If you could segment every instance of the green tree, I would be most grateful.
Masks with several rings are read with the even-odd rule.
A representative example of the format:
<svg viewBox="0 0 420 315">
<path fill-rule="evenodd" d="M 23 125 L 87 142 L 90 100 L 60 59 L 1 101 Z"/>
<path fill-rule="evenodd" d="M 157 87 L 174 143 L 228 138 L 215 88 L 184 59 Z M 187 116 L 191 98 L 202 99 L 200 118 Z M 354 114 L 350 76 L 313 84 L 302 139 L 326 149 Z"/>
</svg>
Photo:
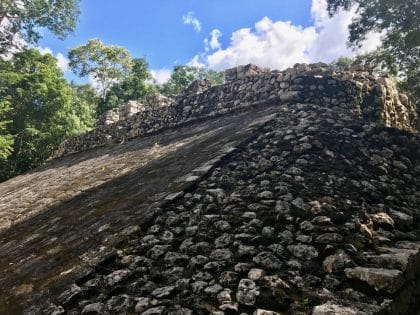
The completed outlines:
<svg viewBox="0 0 420 315">
<path fill-rule="evenodd" d="M 222 84 L 224 81 L 224 74 L 215 71 L 200 67 L 193 67 L 181 65 L 176 65 L 174 69 L 168 82 L 162 85 L 161 89 L 161 93 L 165 95 L 174 95 L 179 94 L 195 80 L 202 80 L 206 79 L 210 81 L 214 84 Z"/>
<path fill-rule="evenodd" d="M 335 14 L 340 8 L 349 9 L 356 4 L 358 15 L 349 26 L 349 42 L 355 46 L 360 46 L 370 31 L 384 32 L 382 46 L 374 55 L 375 64 L 399 77 L 401 81 L 401 85 L 410 93 L 414 101 L 420 106 L 420 5 L 420 1 L 416 0 L 385 0 L 381 1 L 363 0 L 328 0 L 328 10 L 331 15 Z"/>
<path fill-rule="evenodd" d="M 90 76 L 98 82 L 101 97 L 104 101 L 107 92 L 111 87 L 113 85 L 122 79 L 128 74 L 132 67 L 132 60 L 128 51 L 122 47 L 110 45 L 108 46 L 98 39 L 91 39 L 84 45 L 79 46 L 69 51 L 69 66 L 78 76 Z"/>
<path fill-rule="evenodd" d="M 0 97 L 3 105 L 6 99 L 9 108 L 6 115 L 6 121 L 11 122 L 4 126 L 4 134 L 12 136 L 14 141 L 6 161 L 2 161 L 0 178 L 5 179 L 9 177 L 28 170 L 41 163 L 51 156 L 56 147 L 66 138 L 76 134 L 89 128 L 89 119 L 79 117 L 80 109 L 76 107 L 73 97 L 73 92 L 63 77 L 63 72 L 58 68 L 56 59 L 51 54 L 41 55 L 38 50 L 31 49 L 15 54 L 10 61 L 1 61 L 0 66 Z"/>
<path fill-rule="evenodd" d="M 99 107 L 99 114 L 105 111 L 116 107 L 130 100 L 142 100 L 147 96 L 158 92 L 157 87 L 149 82 L 152 78 L 150 73 L 147 61 L 143 58 L 133 59 L 133 65 L 129 74 L 121 81 L 115 84 L 111 87 L 106 95 L 105 100 L 101 101 Z"/>
<path fill-rule="evenodd" d="M 339 68 L 345 68 L 351 66 L 352 62 L 352 59 L 347 57 L 339 57 L 339 58 L 331 63 L 333 67 Z"/>
<path fill-rule="evenodd" d="M 11 122 L 8 118 L 8 114 L 10 110 L 10 105 L 8 100 L 4 99 L 0 101 L 0 161 L 4 161 L 9 157 L 12 152 L 13 148 L 13 136 L 8 133 L 7 127 Z"/>
<path fill-rule="evenodd" d="M 75 117 L 76 126 L 73 128 L 79 132 L 84 132 L 90 130 L 94 128 L 96 124 L 98 108 L 100 100 L 96 92 L 92 86 L 88 84 L 79 84 L 71 83 L 70 86 L 73 92 L 71 109 L 72 111 L 72 116 Z"/>
<path fill-rule="evenodd" d="M 74 30 L 79 12 L 79 0 L 1 0 L 0 3 L 0 54 L 4 54 L 9 52 L 24 42 L 27 44 L 36 44 L 42 36 L 40 30 L 43 28 L 47 29 L 60 38 L 65 38 L 67 34 Z"/>
<path fill-rule="evenodd" d="M 371 52 L 357 55 L 353 58 L 345 57 L 340 57 L 336 60 L 331 63 L 332 66 L 340 69 L 350 67 L 361 67 L 366 71 L 372 73 L 378 73 L 383 74 L 388 73 L 394 74 L 398 71 L 394 67 L 390 69 L 387 64 L 384 58 L 387 56 L 386 53 L 380 50 L 376 50 Z"/>
</svg>

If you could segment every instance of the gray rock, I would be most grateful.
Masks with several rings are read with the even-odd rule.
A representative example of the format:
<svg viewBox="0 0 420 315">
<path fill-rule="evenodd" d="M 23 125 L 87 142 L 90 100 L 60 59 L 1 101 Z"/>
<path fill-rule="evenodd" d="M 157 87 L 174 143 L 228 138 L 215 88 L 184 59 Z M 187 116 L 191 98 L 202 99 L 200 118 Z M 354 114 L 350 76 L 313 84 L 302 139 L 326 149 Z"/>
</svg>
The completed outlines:
<svg viewBox="0 0 420 315">
<path fill-rule="evenodd" d="M 234 312 L 238 312 L 238 303 L 226 303 L 219 306 L 219 308 L 220 310 L 225 311 Z M 223 314 L 225 314 L 224 312 Z"/>
<path fill-rule="evenodd" d="M 214 243 L 216 248 L 222 248 L 227 247 L 234 242 L 234 237 L 230 234 L 224 233 L 224 234 L 217 238 L 216 239 Z"/>
<path fill-rule="evenodd" d="M 267 248 L 275 254 L 277 256 L 281 258 L 284 252 L 284 247 L 280 244 L 276 244 L 270 244 Z"/>
<path fill-rule="evenodd" d="M 260 282 L 261 284 L 261 286 L 263 286 L 267 288 L 275 289 L 279 288 L 284 289 L 290 289 L 290 285 L 285 281 L 281 279 L 278 275 L 273 275 L 269 276 L 266 276 L 262 277 Z"/>
<path fill-rule="evenodd" d="M 147 310 L 140 314 L 145 315 L 160 315 L 165 314 L 166 308 L 165 306 L 157 306 L 159 307 L 154 307 Z"/>
<path fill-rule="evenodd" d="M 374 268 L 357 267 L 353 268 L 348 268 L 344 270 L 346 277 L 350 279 L 354 279 L 365 282 L 371 286 L 378 290 L 384 290 L 392 294 L 396 292 L 403 285 L 404 281 L 402 272 L 398 270 L 392 269 Z"/>
<path fill-rule="evenodd" d="M 312 231 L 314 228 L 313 224 L 309 221 L 303 221 L 300 225 L 300 229 L 304 231 Z"/>
<path fill-rule="evenodd" d="M 211 258 L 218 261 L 227 261 L 231 260 L 232 256 L 232 254 L 230 250 L 226 249 L 216 249 L 211 252 L 210 257 Z"/>
<path fill-rule="evenodd" d="M 135 312 L 137 313 L 141 313 L 145 311 L 150 305 L 150 298 L 144 297 L 139 297 L 141 298 L 137 298 L 137 302 L 135 306 Z"/>
<path fill-rule="evenodd" d="M 232 302 L 232 298 L 231 296 L 232 290 L 228 289 L 223 289 L 222 291 L 218 293 L 217 298 L 219 304 L 225 304 L 230 303 Z"/>
<path fill-rule="evenodd" d="M 336 253 L 325 258 L 322 265 L 325 272 L 331 273 L 339 271 L 345 268 L 351 261 L 347 254 L 343 251 L 339 249 Z"/>
<path fill-rule="evenodd" d="M 387 213 L 381 212 L 379 213 L 377 213 L 369 215 L 369 216 L 373 223 L 375 227 L 380 227 L 388 229 L 393 229 L 394 227 L 394 221 Z"/>
<path fill-rule="evenodd" d="M 330 217 L 324 216 L 316 216 L 316 217 L 312 219 L 312 223 L 314 224 L 327 225 L 331 225 L 333 224 Z"/>
<path fill-rule="evenodd" d="M 112 313 L 123 313 L 132 306 L 132 301 L 131 297 L 125 294 L 122 295 L 114 296 L 109 299 L 106 304 L 107 309 Z"/>
<path fill-rule="evenodd" d="M 153 296 L 157 298 L 165 298 L 170 296 L 174 290 L 176 288 L 173 286 L 165 286 L 167 287 L 163 287 L 155 289 L 152 293 L 152 297 Z"/>
<path fill-rule="evenodd" d="M 262 230 L 261 234 L 262 236 L 267 238 L 271 238 L 273 237 L 275 232 L 275 228 L 273 227 L 265 226 Z"/>
<path fill-rule="evenodd" d="M 258 198 L 263 199 L 272 199 L 273 197 L 273 193 L 270 191 L 264 191 L 260 193 L 257 196 Z"/>
<path fill-rule="evenodd" d="M 260 279 L 264 276 L 265 276 L 265 271 L 261 269 L 256 268 L 252 268 L 248 273 L 248 278 L 254 281 L 258 281 Z"/>
<path fill-rule="evenodd" d="M 214 297 L 221 291 L 223 290 L 223 288 L 222 286 L 218 284 L 213 284 L 215 285 L 209 286 L 206 288 L 204 290 L 205 293 L 210 295 Z"/>
<path fill-rule="evenodd" d="M 101 303 L 97 302 L 99 303 L 94 303 L 86 305 L 83 309 L 81 313 L 82 314 L 102 314 L 104 313 L 104 309 L 105 307 L 103 303 Z"/>
<path fill-rule="evenodd" d="M 202 294 L 204 292 L 204 288 L 206 287 L 208 283 L 200 280 L 201 281 L 196 281 L 191 284 L 192 292 L 195 294 Z"/>
<path fill-rule="evenodd" d="M 312 243 L 312 236 L 300 234 L 298 235 L 296 235 L 296 240 L 303 243 Z"/>
<path fill-rule="evenodd" d="M 192 257 L 189 264 L 192 268 L 196 268 L 196 267 L 205 265 L 209 260 L 206 256 L 201 255 L 197 255 L 197 256 Z"/>
<path fill-rule="evenodd" d="M 251 256 L 255 255 L 257 252 L 256 248 L 253 246 L 240 245 L 238 248 L 237 253 L 238 257 Z"/>
<path fill-rule="evenodd" d="M 397 228 L 404 231 L 408 231 L 412 228 L 413 222 L 413 216 L 410 215 L 399 211 L 393 210 L 390 211 L 390 216 L 393 220 L 394 221 Z"/>
<path fill-rule="evenodd" d="M 293 233 L 287 230 L 278 234 L 278 236 L 279 240 L 283 243 L 287 243 L 288 244 L 293 243 Z"/>
<path fill-rule="evenodd" d="M 70 303 L 73 299 L 77 298 L 82 293 L 82 289 L 78 286 L 76 284 L 72 284 L 70 288 L 61 294 L 58 299 L 59 299 L 60 302 L 64 304 Z"/>
<path fill-rule="evenodd" d="M 161 237 L 161 239 L 163 242 L 168 244 L 172 242 L 174 237 L 173 233 L 170 231 L 166 231 L 168 230 L 164 231 Z"/>
<path fill-rule="evenodd" d="M 189 257 L 186 255 L 181 254 L 174 252 L 168 252 L 165 254 L 164 261 L 164 262 L 171 265 L 186 263 L 189 261 Z"/>
<path fill-rule="evenodd" d="M 241 304 L 249 306 L 253 306 L 255 304 L 257 296 L 260 294 L 256 285 L 253 280 L 247 279 L 241 279 L 238 285 L 236 296 L 237 301 Z"/>
<path fill-rule="evenodd" d="M 335 233 L 324 233 L 315 238 L 315 242 L 317 243 L 326 244 L 338 243 L 343 241 L 343 237 L 339 234 Z"/>
<path fill-rule="evenodd" d="M 231 230 L 231 226 L 227 221 L 221 220 L 216 222 L 215 221 L 214 225 L 218 230 L 219 228 L 219 230 L 224 232 L 229 231 Z"/>
<path fill-rule="evenodd" d="M 120 269 L 122 270 L 117 270 L 113 272 L 105 277 L 105 280 L 108 286 L 113 286 L 118 283 L 125 279 L 127 277 L 132 273 L 129 269 Z"/>
<path fill-rule="evenodd" d="M 251 220 L 256 218 L 256 213 L 254 212 L 244 212 L 242 216 L 242 218 L 246 219 Z"/>
<path fill-rule="evenodd" d="M 168 251 L 172 248 L 171 247 L 170 245 L 155 245 L 151 250 L 150 248 L 149 254 L 150 258 L 155 259 L 157 259 L 162 256 Z"/>
<path fill-rule="evenodd" d="M 366 313 L 358 309 L 353 308 L 327 302 L 327 303 L 317 306 L 315 306 L 312 312 L 312 315 L 367 315 Z"/>
<path fill-rule="evenodd" d="M 296 208 L 294 209 L 298 210 L 294 212 L 298 215 L 308 214 L 306 213 L 310 210 L 310 206 L 306 203 L 304 202 L 302 198 L 299 197 L 295 199 L 290 203 Z"/>
<path fill-rule="evenodd" d="M 226 272 L 222 272 L 219 279 L 219 283 L 224 286 L 228 286 L 231 285 L 237 281 L 238 275 L 236 272 L 230 271 L 224 271 Z"/>
<path fill-rule="evenodd" d="M 262 252 L 261 251 L 258 255 L 253 258 L 253 262 L 262 267 L 265 269 L 274 271 L 279 270 L 281 269 L 282 263 L 275 255 L 270 252 L 266 251 Z"/>
<path fill-rule="evenodd" d="M 287 248 L 295 257 L 300 258 L 306 260 L 310 260 L 315 258 L 318 257 L 318 252 L 315 247 L 307 245 L 289 245 Z"/>
<path fill-rule="evenodd" d="M 253 315 L 281 315 L 280 313 L 272 311 L 265 310 L 261 309 L 258 309 L 254 311 Z"/>
</svg>

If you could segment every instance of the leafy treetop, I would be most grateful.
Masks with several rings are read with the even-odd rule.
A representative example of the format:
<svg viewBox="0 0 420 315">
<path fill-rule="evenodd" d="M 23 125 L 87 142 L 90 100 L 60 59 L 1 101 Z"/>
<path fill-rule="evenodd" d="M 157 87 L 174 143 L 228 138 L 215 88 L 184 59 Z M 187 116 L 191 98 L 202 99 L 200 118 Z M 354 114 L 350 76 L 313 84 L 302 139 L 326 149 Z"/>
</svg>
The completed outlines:
<svg viewBox="0 0 420 315">
<path fill-rule="evenodd" d="M 330 15 L 334 15 L 340 8 L 349 9 L 356 4 L 358 16 L 352 22 L 349 27 L 350 34 L 348 39 L 352 45 L 358 46 L 365 40 L 368 33 L 372 31 L 383 33 L 382 46 L 378 51 L 361 58 L 368 59 L 370 63 L 400 77 L 401 86 L 410 93 L 414 101 L 420 106 L 420 0 L 328 0 L 328 8 Z"/>
<path fill-rule="evenodd" d="M 61 71 L 57 65 L 57 60 L 50 54 L 43 55 L 35 49 L 29 49 L 22 52 L 16 53 L 11 60 L 0 60 L 0 150 L 2 158 L 0 162 L 0 180 L 28 170 L 49 158 L 57 146 L 66 138 L 87 130 L 92 127 L 94 119 L 94 109 L 88 109 L 86 103 L 76 101 L 75 92 L 66 82 Z"/>
<path fill-rule="evenodd" d="M 98 39 L 91 39 L 84 45 L 79 46 L 69 51 L 69 66 L 78 76 L 90 76 L 98 82 L 102 99 L 105 99 L 106 94 L 112 85 L 116 83 L 128 74 L 132 67 L 132 59 L 128 51 L 122 47 L 111 45 L 108 46 Z"/>
<path fill-rule="evenodd" d="M 65 38 L 67 34 L 74 31 L 79 13 L 79 4 L 80 0 L 0 0 L 0 54 L 6 54 L 25 44 L 36 44 L 42 36 L 41 35 L 40 29 L 45 28 L 49 30 L 61 39 Z"/>
<path fill-rule="evenodd" d="M 161 86 L 161 90 L 162 94 L 167 95 L 172 95 L 179 94 L 195 80 L 202 80 L 206 79 L 210 81 L 214 84 L 222 84 L 224 81 L 224 74 L 215 71 L 200 67 L 194 67 L 182 65 L 175 66 L 170 78 L 169 81 Z"/>
</svg>

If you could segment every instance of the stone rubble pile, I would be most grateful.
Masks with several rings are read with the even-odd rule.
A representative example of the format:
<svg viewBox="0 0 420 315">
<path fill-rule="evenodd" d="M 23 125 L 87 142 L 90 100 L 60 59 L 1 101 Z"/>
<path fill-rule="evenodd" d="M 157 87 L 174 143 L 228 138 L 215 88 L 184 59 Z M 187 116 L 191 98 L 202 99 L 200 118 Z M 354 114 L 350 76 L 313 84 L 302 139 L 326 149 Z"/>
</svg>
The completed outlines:
<svg viewBox="0 0 420 315">
<path fill-rule="evenodd" d="M 253 136 L 199 176 L 195 176 L 192 188 L 168 199 L 151 220 L 142 226 L 111 255 L 95 266 L 45 308 L 47 314 L 242 314 L 269 315 L 286 314 L 414 314 L 420 298 L 420 134 L 372 124 L 350 110 L 343 88 L 354 89 L 356 84 L 336 79 L 306 75 L 293 83 L 314 91 L 327 87 L 336 92 L 335 97 L 319 96 L 308 97 L 312 102 L 279 105 L 278 115 L 253 132 Z M 395 106 L 395 113 L 400 113 L 385 84 L 375 87 L 372 101 L 385 100 L 385 108 Z M 263 77 L 246 77 L 251 88 L 242 93 L 252 93 L 253 79 L 263 81 Z M 362 103 L 360 115 L 371 118 L 374 113 L 365 110 Z M 384 121 L 397 119 L 388 113 Z M 201 94 L 190 100 L 206 96 Z"/>
<path fill-rule="evenodd" d="M 121 121 L 128 120 L 132 116 L 140 112 L 144 112 L 146 109 L 163 107 L 168 107 L 173 100 L 160 94 L 150 95 L 146 100 L 144 104 L 137 101 L 130 101 L 126 104 L 115 109 L 107 111 L 100 116 L 97 123 L 100 126 L 105 126 L 113 124 Z"/>
<path fill-rule="evenodd" d="M 339 107 L 347 110 L 363 120 L 380 125 L 409 130 L 415 129 L 417 117 L 414 105 L 410 103 L 405 95 L 398 93 L 393 82 L 388 78 L 378 78 L 364 71 L 336 70 L 322 63 L 308 65 L 299 63 L 292 68 L 281 71 L 258 68 L 253 65 L 243 66 L 227 70 L 225 74 L 227 83 L 213 87 L 206 81 L 195 82 L 176 98 L 169 98 L 159 95 L 147 100 L 144 104 L 133 102 L 104 114 L 95 130 L 67 140 L 60 145 L 54 157 L 58 157 L 106 144 L 123 142 L 130 139 L 195 120 L 231 112 L 238 109 L 261 104 L 290 104 L 291 109 L 297 102 L 312 104 L 328 108 Z"/>
</svg>

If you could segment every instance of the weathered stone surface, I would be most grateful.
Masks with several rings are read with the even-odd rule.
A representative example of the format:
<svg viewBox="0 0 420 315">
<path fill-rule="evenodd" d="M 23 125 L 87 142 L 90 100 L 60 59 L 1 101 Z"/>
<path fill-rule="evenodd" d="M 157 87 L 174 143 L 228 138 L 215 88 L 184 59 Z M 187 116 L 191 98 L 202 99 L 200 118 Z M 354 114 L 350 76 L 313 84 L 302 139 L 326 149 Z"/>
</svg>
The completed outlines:
<svg viewBox="0 0 420 315">
<path fill-rule="evenodd" d="M 248 278 L 254 281 L 256 281 L 260 279 L 264 276 L 265 276 L 265 271 L 261 269 L 253 268 L 248 273 Z"/>
<path fill-rule="evenodd" d="M 351 261 L 347 254 L 344 251 L 340 250 L 333 255 L 327 256 L 323 262 L 323 268 L 326 272 L 331 273 L 336 272 L 345 268 L 347 264 Z"/>
<path fill-rule="evenodd" d="M 257 309 L 253 314 L 254 315 L 280 315 L 280 313 L 272 311 L 265 310 L 261 309 Z"/>
<path fill-rule="evenodd" d="M 260 252 L 258 255 L 253 258 L 253 261 L 258 265 L 268 270 L 280 270 L 282 265 L 281 261 L 273 254 L 270 252 Z"/>
<path fill-rule="evenodd" d="M 153 294 L 151 295 L 157 298 L 164 298 L 170 296 L 173 291 L 175 287 L 173 286 L 169 286 L 165 287 L 155 289 L 151 294 Z"/>
<path fill-rule="evenodd" d="M 149 308 L 149 309 L 141 313 L 143 315 L 160 315 L 165 314 L 166 307 L 164 306 L 159 306 L 157 307 Z"/>
<path fill-rule="evenodd" d="M 350 307 L 329 303 L 327 303 L 314 307 L 314 308 L 312 312 L 312 315 L 367 315 L 366 313 L 361 310 Z"/>
<path fill-rule="evenodd" d="M 105 307 L 103 303 L 93 303 L 85 306 L 82 311 L 81 314 L 104 314 L 104 309 Z"/>
<path fill-rule="evenodd" d="M 295 257 L 300 258 L 305 260 L 309 260 L 318 257 L 318 252 L 315 247 L 307 245 L 291 245 L 287 247 L 288 249 Z"/>
<path fill-rule="evenodd" d="M 247 279 L 241 279 L 238 285 L 236 296 L 238 302 L 241 304 L 249 306 L 253 306 L 255 303 L 257 297 L 260 293 L 256 285 L 253 280 Z"/>
<path fill-rule="evenodd" d="M 394 269 L 373 268 L 359 267 L 349 268 L 343 270 L 348 278 L 353 279 L 359 280 L 367 283 L 371 286 L 378 290 L 385 290 L 390 293 L 394 293 L 401 287 L 403 283 L 402 272 L 398 270 Z"/>
<path fill-rule="evenodd" d="M 150 298 L 145 297 L 141 297 L 137 299 L 137 302 L 135 306 L 135 312 L 137 313 L 141 313 L 143 312 L 149 307 L 150 303 Z"/>
<path fill-rule="evenodd" d="M 240 70 L 240 79 L 215 88 L 197 83 L 171 103 L 97 129 L 115 131 L 125 144 L 93 149 L 54 161 L 44 166 L 55 171 L 44 173 L 45 168 L 22 176 L 22 180 L 10 181 L 11 188 L 0 192 L 0 205 L 31 204 L 24 192 L 49 193 L 46 177 L 50 183 L 67 181 L 75 187 L 88 183 L 80 196 L 38 215 L 0 235 L 0 250 L 11 255 L 0 256 L 0 313 L 7 313 L 3 306 L 14 307 L 13 301 L 24 301 L 27 313 L 54 313 L 80 314 L 87 305 L 103 303 L 103 313 L 198 314 L 262 313 L 283 312 L 293 314 L 322 313 L 413 314 L 418 296 L 416 282 L 420 257 L 418 214 L 420 169 L 419 165 L 420 137 L 401 125 L 413 118 L 398 108 L 398 100 L 388 101 L 397 92 L 386 89 L 390 82 L 377 83 L 377 78 L 364 73 L 336 71 L 321 65 L 300 65 L 288 70 L 251 73 Z M 126 175 L 121 175 L 117 164 L 115 173 L 103 172 L 101 167 L 112 169 L 114 160 L 122 161 L 128 166 Z M 56 286 L 69 288 L 60 301 Z M 205 118 L 235 110 L 234 114 Z M 86 147 L 102 140 L 92 138 Z M 152 130 L 157 131 L 156 136 L 144 136 Z M 407 129 L 384 128 L 384 124 Z M 20 194 L 12 191 L 22 186 Z M 174 130 L 159 131 L 169 126 Z M 107 156 L 96 160 L 98 154 Z M 88 171 L 96 163 L 95 171 Z M 81 272 L 81 265 L 89 270 Z"/>
<path fill-rule="evenodd" d="M 226 84 L 215 87 L 210 87 L 208 82 L 196 81 L 186 89 L 181 97 L 175 99 L 167 98 L 161 95 L 156 95 L 148 98 L 144 104 L 132 101 L 121 107 L 104 113 L 100 120 L 97 129 L 78 137 L 65 141 L 56 152 L 56 156 L 61 156 L 95 146 L 102 145 L 112 142 L 119 142 L 198 118 L 206 117 L 235 110 L 235 107 L 241 107 L 268 101 L 297 102 L 304 100 L 309 103 L 320 104 L 319 100 L 323 99 L 326 105 L 342 106 L 348 102 L 346 97 L 338 97 L 337 90 L 351 98 L 356 99 L 361 97 L 365 99 L 375 98 L 376 102 L 369 107 L 362 108 L 363 114 L 366 118 L 387 126 L 409 129 L 414 129 L 416 125 L 416 113 L 415 106 L 409 102 L 402 102 L 394 83 L 386 78 L 375 79 L 367 74 L 362 72 L 351 73 L 344 71 L 322 69 L 314 65 L 307 65 L 298 71 L 300 65 L 282 72 L 259 68 L 253 65 L 248 65 L 226 70 Z M 300 84 L 291 85 L 287 77 L 296 76 Z M 289 171 L 296 175 L 297 167 L 292 167 Z M 395 166 L 405 165 L 400 161 L 395 161 Z M 378 91 L 385 90 L 385 94 L 377 95 Z M 233 95 L 235 100 L 232 107 L 231 99 Z M 377 85 L 377 89 L 371 89 L 371 85 Z M 361 110 L 357 106 L 353 111 L 357 112 Z M 248 93 L 240 93 L 247 88 Z M 326 150 L 329 155 L 333 154 L 330 150 Z M 367 103 L 360 99 L 360 103 Z M 237 88 L 238 84 L 242 87 Z"/>
</svg>

